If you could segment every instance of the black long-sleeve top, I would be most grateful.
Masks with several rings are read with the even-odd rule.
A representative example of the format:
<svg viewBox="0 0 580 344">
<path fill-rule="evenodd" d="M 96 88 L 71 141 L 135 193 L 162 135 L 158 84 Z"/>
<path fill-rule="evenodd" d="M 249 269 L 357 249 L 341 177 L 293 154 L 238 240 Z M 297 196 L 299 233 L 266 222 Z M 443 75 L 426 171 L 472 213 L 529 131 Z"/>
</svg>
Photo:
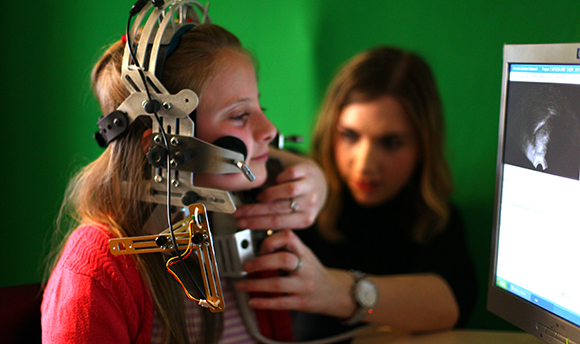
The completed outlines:
<svg viewBox="0 0 580 344">
<path fill-rule="evenodd" d="M 357 204 L 347 191 L 343 196 L 344 202 L 338 223 L 338 229 L 346 239 L 338 243 L 329 243 L 313 228 L 296 232 L 308 247 L 309 246 L 325 266 L 349 270 L 356 270 L 375 275 L 386 275 L 416 273 L 436 273 L 443 277 L 452 288 L 460 309 L 460 317 L 456 326 L 463 328 L 474 308 L 477 294 L 477 285 L 473 263 L 466 246 L 463 223 L 457 208 L 453 206 L 448 224 L 444 231 L 426 244 L 421 245 L 412 241 L 409 224 L 414 216 L 410 211 L 411 207 L 400 197 L 380 206 L 374 207 L 362 207 Z M 343 332 L 350 328 L 340 323 L 344 320 L 314 314 L 294 313 L 294 329 L 297 340 L 307 340 L 324 337 Z"/>
</svg>

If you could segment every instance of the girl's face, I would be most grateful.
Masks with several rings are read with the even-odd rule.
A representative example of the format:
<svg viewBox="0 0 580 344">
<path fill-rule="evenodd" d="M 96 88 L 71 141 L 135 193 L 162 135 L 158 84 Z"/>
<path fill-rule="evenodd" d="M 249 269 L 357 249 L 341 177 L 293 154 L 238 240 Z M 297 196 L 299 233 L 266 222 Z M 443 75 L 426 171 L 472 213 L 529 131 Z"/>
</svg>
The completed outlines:
<svg viewBox="0 0 580 344">
<path fill-rule="evenodd" d="M 348 187 L 357 203 L 363 206 L 376 206 L 394 198 L 409 181 L 414 173 L 420 158 L 420 152 L 418 136 L 410 117 L 395 98 L 389 96 L 385 96 L 372 101 L 352 104 L 346 106 L 339 115 L 334 141 L 334 157 L 341 177 Z"/>
<path fill-rule="evenodd" d="M 201 96 L 197 112 L 196 137 L 207 142 L 212 143 L 223 136 L 233 136 L 242 140 L 247 148 L 246 162 L 257 178 L 250 183 L 242 173 L 226 174 L 195 174 L 195 184 L 199 186 L 215 188 L 231 191 L 239 191 L 257 187 L 264 183 L 267 177 L 266 162 L 268 160 L 269 142 L 275 137 L 276 129 L 263 112 L 259 103 L 259 95 L 254 67 L 250 58 L 234 50 L 224 50 L 216 68 L 219 72 L 210 81 Z"/>
</svg>

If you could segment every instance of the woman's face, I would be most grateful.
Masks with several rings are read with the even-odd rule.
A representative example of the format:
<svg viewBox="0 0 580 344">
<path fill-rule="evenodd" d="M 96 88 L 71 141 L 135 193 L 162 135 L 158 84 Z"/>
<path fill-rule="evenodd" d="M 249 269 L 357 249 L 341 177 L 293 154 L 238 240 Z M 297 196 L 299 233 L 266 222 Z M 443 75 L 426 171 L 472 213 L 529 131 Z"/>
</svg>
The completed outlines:
<svg viewBox="0 0 580 344">
<path fill-rule="evenodd" d="M 339 115 L 334 141 L 334 156 L 341 177 L 348 187 L 357 203 L 363 206 L 376 206 L 394 198 L 409 181 L 414 173 L 420 158 L 420 151 L 417 133 L 410 117 L 395 98 L 389 96 L 385 96 L 368 102 L 354 103 L 346 106 Z"/>
<path fill-rule="evenodd" d="M 245 161 L 256 176 L 256 180 L 250 183 L 242 173 L 226 174 L 195 174 L 195 184 L 199 186 L 215 188 L 231 191 L 240 191 L 260 186 L 267 179 L 266 162 L 268 158 L 269 142 L 273 139 L 276 133 L 276 129 L 263 112 L 259 103 L 259 95 L 254 67 L 250 58 L 234 50 L 224 50 L 216 68 L 219 72 L 210 81 L 200 97 L 200 103 L 197 110 L 196 137 L 207 142 L 212 143 L 223 136 L 231 136 L 241 139 L 247 147 L 247 156 Z"/>
</svg>

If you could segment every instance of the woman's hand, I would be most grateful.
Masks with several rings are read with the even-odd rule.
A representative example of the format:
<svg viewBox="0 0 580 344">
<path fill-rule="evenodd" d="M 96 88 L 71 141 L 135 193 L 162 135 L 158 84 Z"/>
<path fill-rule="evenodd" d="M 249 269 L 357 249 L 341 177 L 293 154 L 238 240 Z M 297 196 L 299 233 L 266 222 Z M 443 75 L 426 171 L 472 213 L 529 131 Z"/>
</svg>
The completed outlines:
<svg viewBox="0 0 580 344">
<path fill-rule="evenodd" d="M 290 230 L 284 230 L 267 237 L 260 248 L 260 255 L 244 263 L 244 269 L 249 273 L 262 271 L 279 270 L 288 271 L 287 275 L 256 279 L 250 278 L 236 282 L 235 287 L 242 292 L 258 292 L 275 293 L 280 296 L 250 298 L 249 305 L 255 308 L 279 310 L 294 310 L 327 315 L 343 319 L 351 317 L 357 308 L 351 294 L 354 276 L 344 270 L 325 268 L 308 247 Z M 376 324 L 387 325 L 407 331 L 418 332 L 451 329 L 458 320 L 459 311 L 453 292 L 445 280 L 439 275 L 428 273 L 377 276 L 366 276 L 377 285 L 379 292 L 379 302 L 371 314 L 366 316 L 363 321 Z"/>
<path fill-rule="evenodd" d="M 350 290 L 353 280 L 349 273 L 344 271 L 325 268 L 307 246 L 290 230 L 284 230 L 267 237 L 261 245 L 259 256 L 248 261 L 244 264 L 244 269 L 249 273 L 263 271 L 280 270 L 287 271 L 287 275 L 257 279 L 250 278 L 236 282 L 236 288 L 241 291 L 248 292 L 261 292 L 282 293 L 282 296 L 268 297 L 254 297 L 249 300 L 249 306 L 256 308 L 282 310 L 294 310 L 317 313 L 346 318 L 354 312 L 355 305 L 350 295 Z"/>
<path fill-rule="evenodd" d="M 276 230 L 289 228 L 300 229 L 308 227 L 313 224 L 317 216 L 325 204 L 327 195 L 327 184 L 323 173 L 319 166 L 311 160 L 286 152 L 272 149 L 270 156 L 281 160 L 283 166 L 289 166 L 276 177 L 276 184 L 266 188 L 257 195 L 258 203 L 240 206 L 232 216 L 236 219 L 237 228 L 246 228 L 267 230 L 272 229 Z"/>
</svg>

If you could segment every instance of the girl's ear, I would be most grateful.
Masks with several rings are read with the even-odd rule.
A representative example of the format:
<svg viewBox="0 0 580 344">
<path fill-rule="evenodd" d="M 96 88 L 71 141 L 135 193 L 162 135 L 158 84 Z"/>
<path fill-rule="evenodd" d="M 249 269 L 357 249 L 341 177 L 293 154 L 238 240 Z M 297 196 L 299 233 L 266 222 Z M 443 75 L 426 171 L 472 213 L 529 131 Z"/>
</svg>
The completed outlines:
<svg viewBox="0 0 580 344">
<path fill-rule="evenodd" d="M 144 153 L 146 155 L 151 145 L 152 128 L 151 130 L 151 128 L 144 131 L 146 132 L 143 133 L 142 142 L 142 149 Z"/>
</svg>

